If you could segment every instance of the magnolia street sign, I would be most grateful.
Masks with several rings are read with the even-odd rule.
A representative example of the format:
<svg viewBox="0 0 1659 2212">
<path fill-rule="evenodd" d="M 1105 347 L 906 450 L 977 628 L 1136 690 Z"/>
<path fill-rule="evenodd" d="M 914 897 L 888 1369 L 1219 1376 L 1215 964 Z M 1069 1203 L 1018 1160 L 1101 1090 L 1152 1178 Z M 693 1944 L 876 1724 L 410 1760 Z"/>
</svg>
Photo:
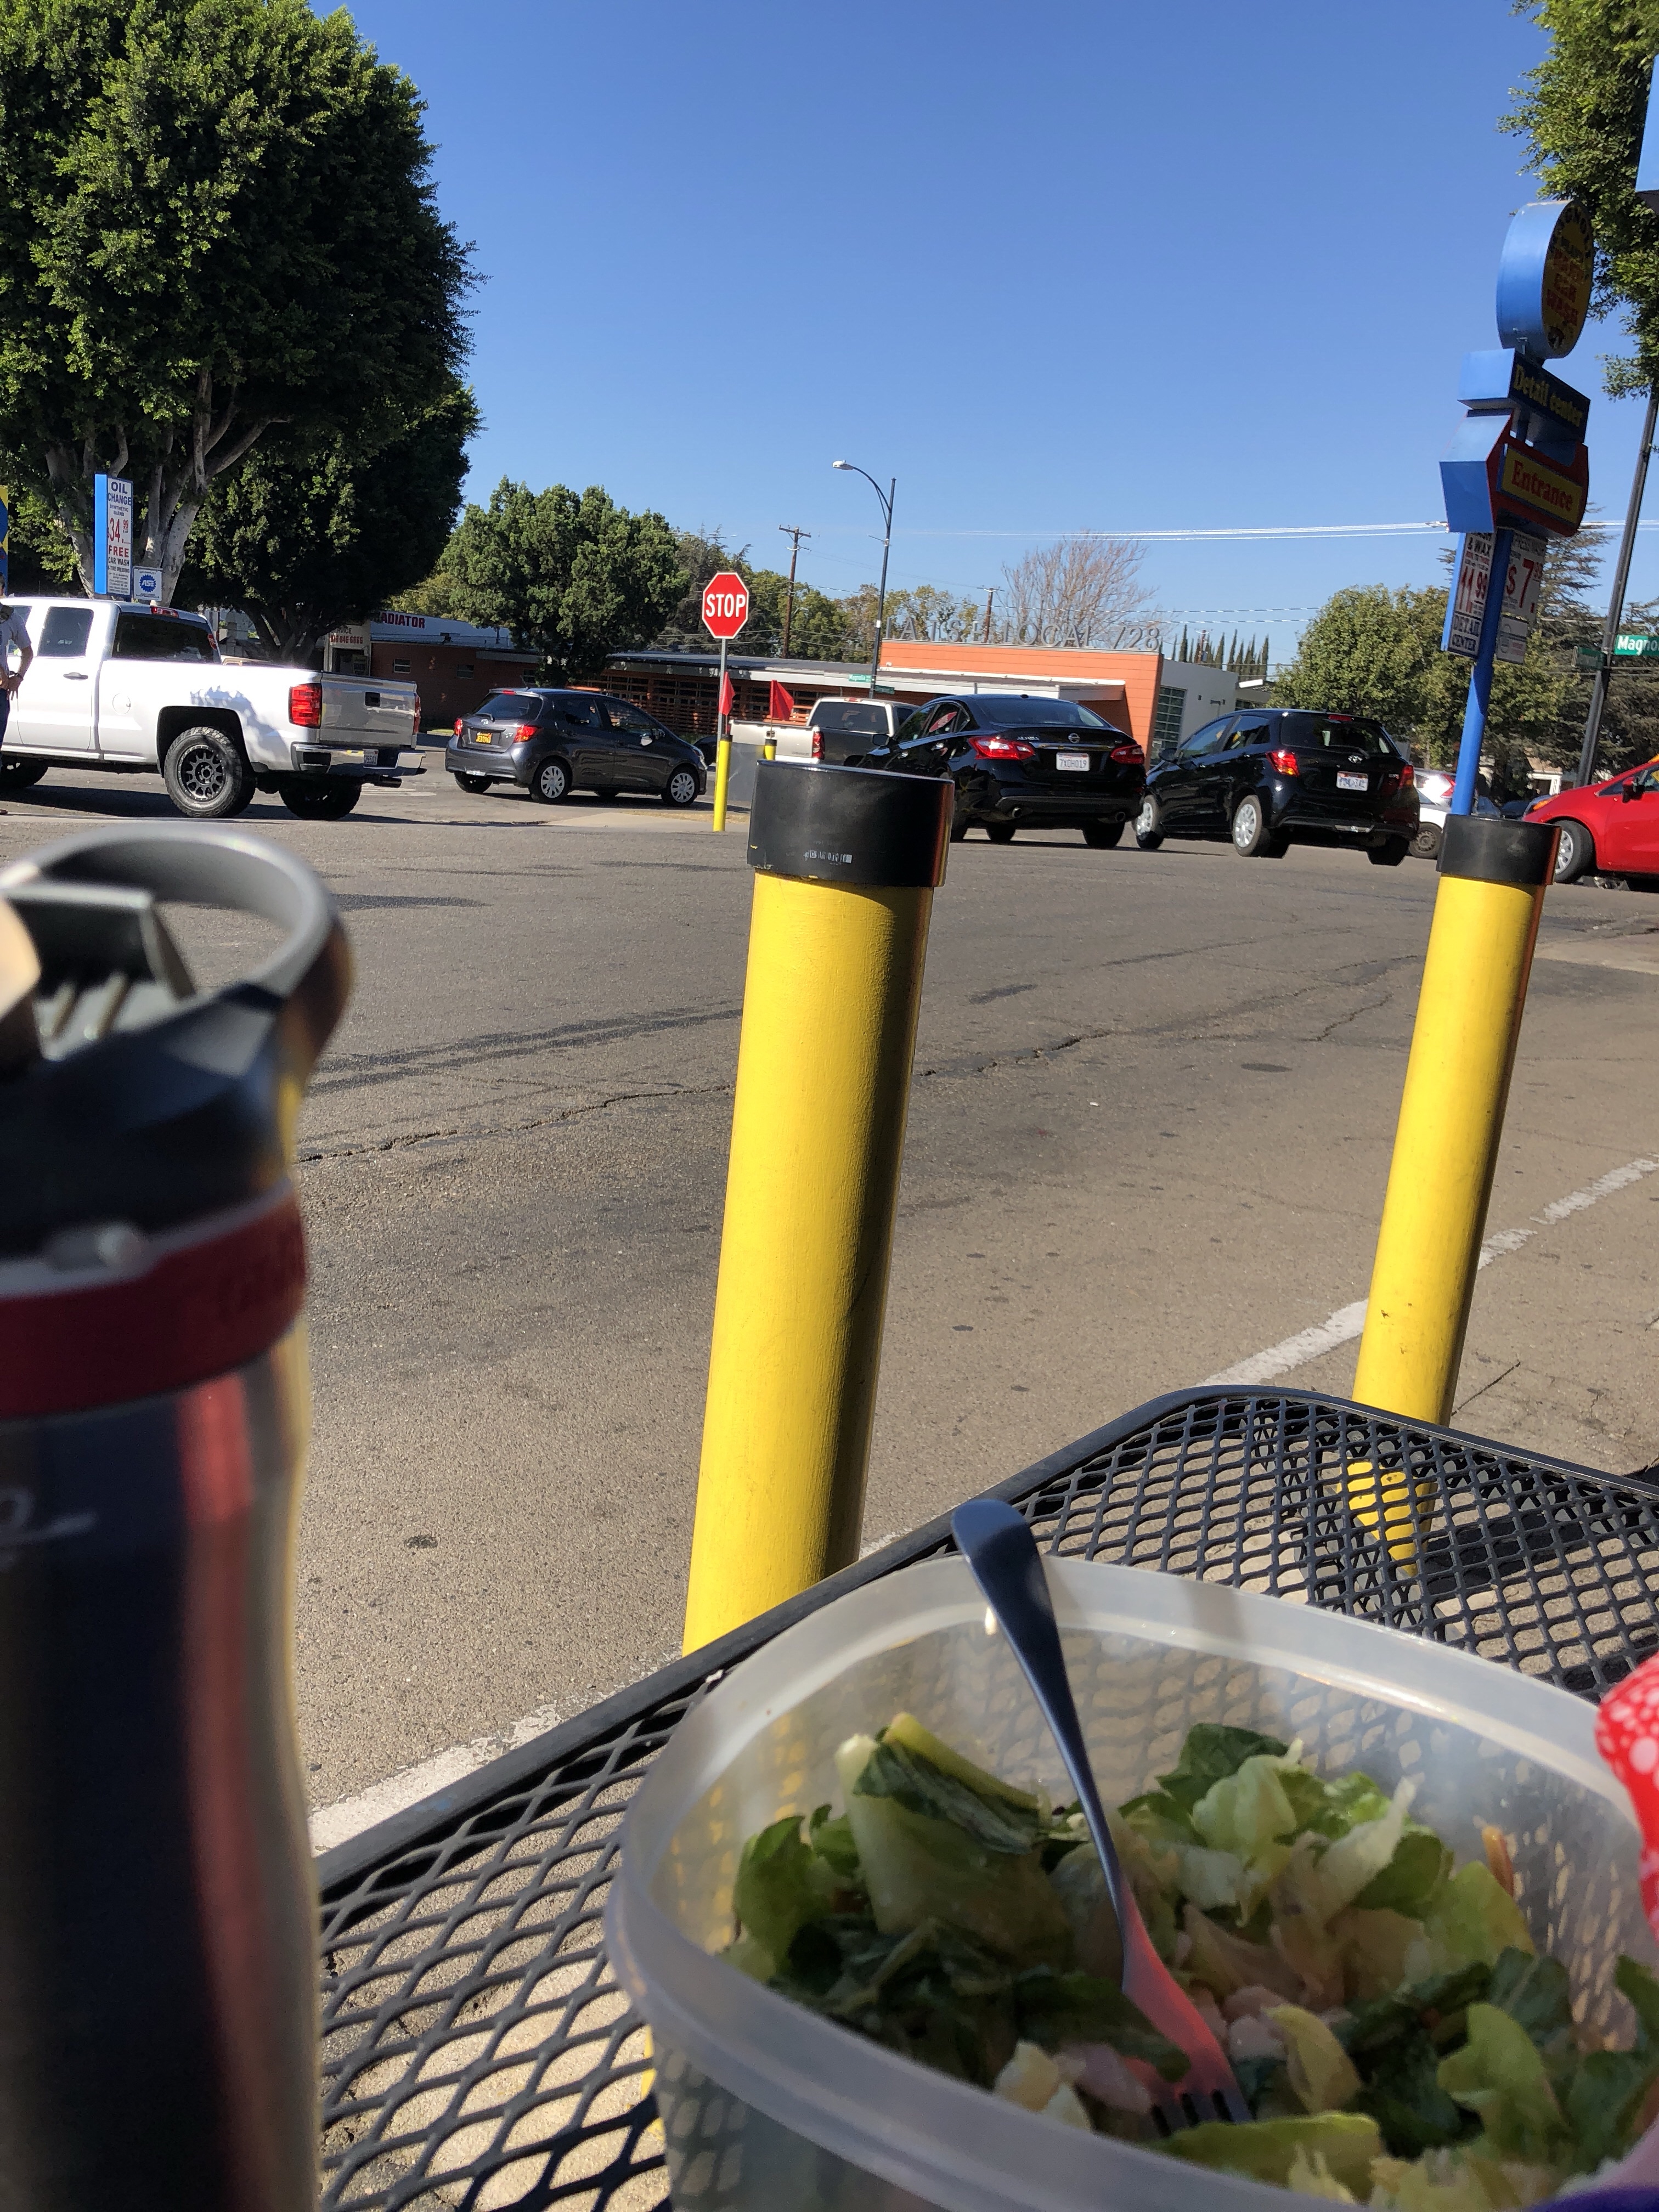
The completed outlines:
<svg viewBox="0 0 1659 2212">
<path fill-rule="evenodd" d="M 1617 635 L 1613 648 L 1614 658 L 1621 659 L 1659 659 L 1659 636 L 1623 632 Z"/>
</svg>

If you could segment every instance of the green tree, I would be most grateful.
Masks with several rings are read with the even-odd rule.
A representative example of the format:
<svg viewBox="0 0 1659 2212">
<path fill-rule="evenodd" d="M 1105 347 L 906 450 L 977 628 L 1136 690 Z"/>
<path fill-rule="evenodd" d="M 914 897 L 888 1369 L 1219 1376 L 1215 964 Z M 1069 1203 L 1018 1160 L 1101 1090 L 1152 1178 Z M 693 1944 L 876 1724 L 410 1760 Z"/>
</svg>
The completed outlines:
<svg viewBox="0 0 1659 2212">
<path fill-rule="evenodd" d="M 1437 652 L 1445 604 L 1444 589 L 1419 591 L 1376 585 L 1340 589 L 1324 604 L 1302 635 L 1295 661 L 1275 680 L 1276 704 L 1374 715 L 1395 730 L 1414 727 L 1423 712 L 1425 678 L 1429 659 Z"/>
<path fill-rule="evenodd" d="M 235 604 L 250 616 L 266 648 L 278 659 L 307 661 L 326 633 L 343 619 L 365 617 L 429 572 L 453 530 L 466 468 L 465 444 L 479 426 L 472 394 L 459 384 L 412 428 L 364 459 L 339 434 L 318 440 L 276 431 L 215 486 L 202 512 L 180 591 L 200 602 Z"/>
<path fill-rule="evenodd" d="M 0 453 L 11 481 L 48 501 L 91 586 L 92 477 L 100 469 L 135 478 L 135 560 L 155 567 L 170 599 L 209 488 L 277 423 L 306 438 L 343 433 L 367 453 L 441 403 L 464 358 L 467 252 L 436 212 L 416 88 L 361 41 L 343 9 L 319 20 L 303 0 L 0 0 Z"/>
<path fill-rule="evenodd" d="M 659 513 L 631 513 L 616 505 L 599 486 L 579 494 L 558 484 L 538 493 L 503 477 L 486 507 L 468 506 L 442 562 L 453 580 L 455 611 L 466 619 L 505 627 L 572 676 L 599 673 L 611 653 L 647 644 L 685 593 L 687 580 L 675 534 Z"/>
<path fill-rule="evenodd" d="M 1548 196 L 1578 199 L 1589 213 L 1596 240 L 1595 311 L 1603 313 L 1622 307 L 1625 327 L 1635 342 L 1634 354 L 1606 362 L 1607 390 L 1615 393 L 1649 386 L 1659 374 L 1659 216 L 1635 200 L 1632 191 L 1659 32 L 1659 0 L 1539 0 L 1528 10 L 1550 40 L 1546 58 L 1527 78 L 1516 107 L 1500 125 L 1523 138 L 1543 190 Z"/>
</svg>

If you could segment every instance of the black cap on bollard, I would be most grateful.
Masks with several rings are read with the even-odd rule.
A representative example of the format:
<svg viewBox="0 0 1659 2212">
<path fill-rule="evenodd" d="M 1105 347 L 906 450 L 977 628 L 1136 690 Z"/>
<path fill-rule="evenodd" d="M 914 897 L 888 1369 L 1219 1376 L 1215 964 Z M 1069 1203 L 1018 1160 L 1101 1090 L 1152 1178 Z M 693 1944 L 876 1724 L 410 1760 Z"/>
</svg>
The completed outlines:
<svg viewBox="0 0 1659 2212">
<path fill-rule="evenodd" d="M 748 860 L 758 871 L 797 879 L 832 882 L 867 888 L 933 888 L 944 882 L 955 788 L 948 779 L 775 760 L 758 763 L 750 823 Z"/>
<path fill-rule="evenodd" d="M 1530 890 L 1550 882 L 1559 830 L 1554 823 L 1531 823 L 1497 816 L 1449 816 L 1443 826 L 1437 871 L 1442 875 Z"/>
</svg>

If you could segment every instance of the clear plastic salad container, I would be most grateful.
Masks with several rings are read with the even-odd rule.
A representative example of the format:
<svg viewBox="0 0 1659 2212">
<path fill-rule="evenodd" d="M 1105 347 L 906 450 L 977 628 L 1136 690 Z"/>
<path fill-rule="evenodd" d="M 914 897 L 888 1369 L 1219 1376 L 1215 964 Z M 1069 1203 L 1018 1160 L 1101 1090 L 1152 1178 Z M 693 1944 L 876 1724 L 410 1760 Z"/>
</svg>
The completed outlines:
<svg viewBox="0 0 1659 2212">
<path fill-rule="evenodd" d="M 1287 2206 L 1287 2193 L 1077 2130 L 902 2057 L 775 1993 L 710 1953 L 731 1938 L 732 1883 L 744 1840 L 781 1815 L 840 1799 L 832 1754 L 843 1740 L 905 1710 L 999 1774 L 1069 1796 L 1058 1757 L 1004 1640 L 994 1633 L 964 1562 L 945 1559 L 903 1570 L 848 1595 L 787 1632 L 735 1670 L 681 1724 L 632 1803 L 607 1911 L 610 1956 L 651 2031 L 672 2186 L 678 2212 L 1118 2212 Z M 1412 1811 L 1464 1858 L 1480 1857 L 1482 1823 L 1510 1837 L 1520 1902 L 1535 1944 L 1568 1965 L 1580 2021 L 1628 2040 L 1631 2016 L 1612 1984 L 1618 1954 L 1654 1961 L 1638 1884 L 1638 1839 L 1624 1794 L 1595 1753 L 1593 1708 L 1564 1692 L 1443 1645 L 1287 1601 L 1118 1566 L 1051 1560 L 1048 1570 L 1079 1708 L 1106 1802 L 1126 1801 L 1170 1765 L 1194 1723 L 1215 1721 L 1303 1740 L 1310 1760 L 1328 1775 L 1360 1767 L 1388 1789 L 1409 1774 L 1420 1786 Z"/>
</svg>

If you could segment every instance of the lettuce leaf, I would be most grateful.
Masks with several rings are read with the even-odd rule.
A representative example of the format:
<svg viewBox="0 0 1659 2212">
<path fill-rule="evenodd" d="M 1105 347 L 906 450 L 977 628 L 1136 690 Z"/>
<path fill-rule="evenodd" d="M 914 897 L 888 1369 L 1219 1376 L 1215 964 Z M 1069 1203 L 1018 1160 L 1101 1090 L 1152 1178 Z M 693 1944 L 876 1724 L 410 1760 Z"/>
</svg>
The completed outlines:
<svg viewBox="0 0 1659 2212">
<path fill-rule="evenodd" d="M 891 1798 L 914 1814 L 951 1823 L 987 1851 L 1016 1856 L 1031 1850 L 1039 1843 L 1047 1823 L 1036 1801 L 1018 1802 L 1005 1795 L 991 1795 L 958 1772 L 951 1772 L 894 1737 L 890 1731 L 876 1741 L 854 1786 L 860 1796 Z"/>
<path fill-rule="evenodd" d="M 1282 1759 L 1272 1754 L 1247 1757 L 1232 1774 L 1218 1780 L 1191 1808 L 1191 1820 L 1204 1844 L 1212 1850 L 1231 1853 L 1243 1861 L 1252 1862 L 1294 1834 L 1298 1822 L 1281 1777 Z"/>
<path fill-rule="evenodd" d="M 1452 1870 L 1453 1855 L 1431 1830 L 1408 1820 L 1393 1856 L 1359 1893 L 1354 1903 L 1364 1909 L 1392 1911 L 1421 1921 Z"/>
<path fill-rule="evenodd" d="M 1179 2081 L 1190 2069 L 1188 2056 L 1158 2031 L 1115 1983 L 1080 1972 L 1058 1973 L 1044 1966 L 1015 1975 L 1012 1986 L 1021 2037 L 1053 2051 L 1064 2044 L 1106 2043 L 1122 2056 L 1146 2061 L 1168 2081 Z"/>
<path fill-rule="evenodd" d="M 1001 1830 L 996 1849 L 951 1818 L 918 1812 L 890 1791 L 861 1786 L 873 1763 L 878 1781 L 889 1778 L 902 1759 L 905 1790 L 923 1763 L 900 1751 L 890 1752 L 888 1764 L 880 1764 L 884 1747 L 868 1736 L 857 1736 L 838 1748 L 836 1763 L 875 1924 L 885 1934 L 903 1934 L 937 1919 L 964 1931 L 1018 1965 L 1072 1965 L 1073 1937 L 1061 1905 L 1042 1869 L 1040 1849 L 1034 1845 L 1016 1855 L 1007 1848 L 1008 1831 Z M 940 1779 L 981 1807 L 987 1822 L 1004 1818 L 1004 1808 L 993 1808 L 954 1777 Z M 957 1799 L 924 1777 L 928 1803 L 957 1802 Z M 1005 1808 L 1010 1820 L 1027 1818 L 1018 1807 Z"/>
<path fill-rule="evenodd" d="M 752 1837 L 744 1847 L 733 1887 L 733 1908 L 744 1935 L 767 1952 L 774 1962 L 783 1960 L 800 1927 L 826 1911 L 836 1881 L 832 1870 L 801 1838 L 799 1815 L 791 1815 L 775 1822 Z"/>
<path fill-rule="evenodd" d="M 1174 1771 L 1158 1778 L 1164 1793 L 1188 1813 L 1216 1783 L 1235 1773 L 1246 1759 L 1256 1756 L 1283 1757 L 1289 1748 L 1283 1741 L 1252 1730 L 1213 1723 L 1199 1723 L 1188 1732 Z"/>
<path fill-rule="evenodd" d="M 1491 2003 L 1474 2003 L 1468 2008 L 1467 2043 L 1439 2063 L 1440 2087 L 1480 2120 L 1484 2141 L 1496 2154 L 1544 2163 L 1561 2156 L 1567 2148 L 1567 2131 L 1539 2049 L 1521 2023 Z"/>
<path fill-rule="evenodd" d="M 1375 2122 L 1360 2113 L 1327 2112 L 1242 2124 L 1209 2123 L 1176 2133 L 1159 2146 L 1165 2152 L 1198 2165 L 1286 2187 L 1298 2153 L 1307 2160 L 1322 2157 L 1330 2177 L 1360 2198 L 1369 2197 L 1371 2161 L 1382 2148 Z"/>
<path fill-rule="evenodd" d="M 1492 1966 L 1504 1949 L 1511 1948 L 1531 1955 L 1535 1948 L 1517 1905 L 1482 1862 L 1470 1862 L 1447 1883 L 1425 1917 L 1425 1933 L 1445 1969 L 1476 1962 Z"/>
<path fill-rule="evenodd" d="M 1361 2086 L 1358 2073 L 1330 2027 L 1316 2015 L 1298 2006 L 1289 2004 L 1268 2009 L 1265 2016 L 1281 2030 L 1287 2046 L 1286 2072 L 1291 2089 L 1306 2112 L 1319 2112 L 1339 2110 L 1349 2103 Z"/>
<path fill-rule="evenodd" d="M 1637 2015 L 1635 2045 L 1630 2051 L 1602 2051 L 1583 2055 L 1563 2097 L 1566 2115 L 1575 2139 L 1575 2166 L 1580 2171 L 1594 2171 L 1605 2159 L 1622 2156 L 1632 2144 L 1635 2129 L 1659 2075 L 1659 1982 L 1635 1960 L 1621 1955 L 1615 1971 L 1615 1985 L 1632 2005 Z"/>
</svg>

